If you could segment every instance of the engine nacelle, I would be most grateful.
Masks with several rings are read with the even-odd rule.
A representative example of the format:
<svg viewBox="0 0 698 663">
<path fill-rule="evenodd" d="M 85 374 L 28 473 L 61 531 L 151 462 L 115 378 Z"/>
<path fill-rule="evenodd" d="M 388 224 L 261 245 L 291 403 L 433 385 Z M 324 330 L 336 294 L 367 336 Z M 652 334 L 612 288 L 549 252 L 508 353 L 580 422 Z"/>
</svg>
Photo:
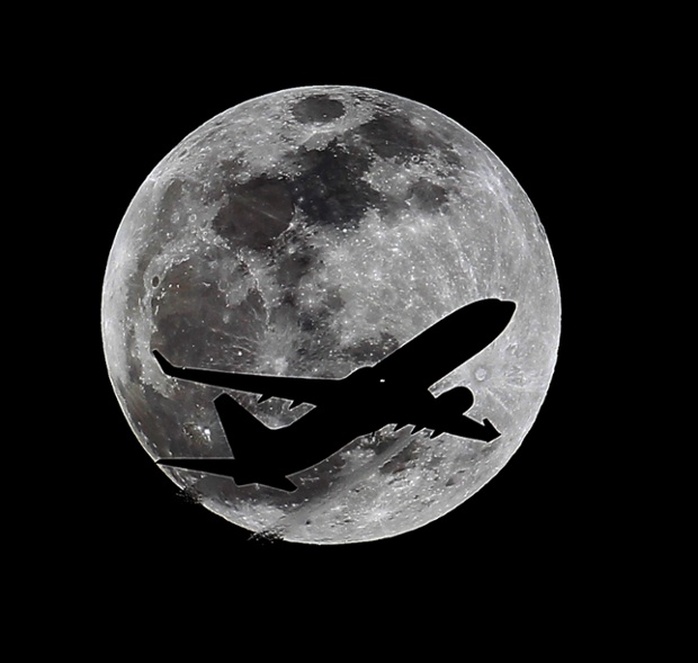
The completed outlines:
<svg viewBox="0 0 698 663">
<path fill-rule="evenodd" d="M 437 407 L 443 412 L 447 414 L 463 414 L 474 404 L 474 397 L 472 392 L 468 387 L 460 387 L 456 387 L 446 392 L 437 398 Z"/>
</svg>

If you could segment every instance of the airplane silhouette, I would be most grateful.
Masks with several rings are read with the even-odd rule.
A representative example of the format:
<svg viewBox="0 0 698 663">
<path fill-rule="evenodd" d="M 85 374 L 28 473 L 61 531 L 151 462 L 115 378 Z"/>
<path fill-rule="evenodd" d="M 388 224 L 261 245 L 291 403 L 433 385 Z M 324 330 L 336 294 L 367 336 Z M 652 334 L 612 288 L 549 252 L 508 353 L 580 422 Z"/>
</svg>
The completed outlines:
<svg viewBox="0 0 698 663">
<path fill-rule="evenodd" d="M 468 387 L 455 387 L 436 398 L 429 390 L 430 386 L 485 348 L 499 336 L 512 318 L 516 305 L 513 301 L 483 299 L 458 309 L 397 349 L 373 366 L 360 367 L 342 379 L 290 377 L 244 374 L 174 366 L 156 349 L 153 353 L 164 373 L 170 377 L 217 387 L 260 394 L 260 402 L 273 396 L 293 401 L 291 407 L 308 402 L 316 407 L 295 422 L 281 429 L 270 429 L 227 393 L 215 397 L 214 403 L 233 456 L 222 458 L 164 458 L 157 461 L 160 465 L 231 477 L 239 485 L 258 483 L 290 492 L 297 487 L 287 476 L 308 468 L 325 459 L 359 436 L 371 433 L 389 424 L 396 424 L 396 430 L 410 424 L 414 427 L 413 433 L 423 429 L 432 429 L 431 438 L 445 433 L 488 443 L 501 435 L 487 418 L 481 424 L 463 414 L 473 405 L 474 396 Z"/>
</svg>

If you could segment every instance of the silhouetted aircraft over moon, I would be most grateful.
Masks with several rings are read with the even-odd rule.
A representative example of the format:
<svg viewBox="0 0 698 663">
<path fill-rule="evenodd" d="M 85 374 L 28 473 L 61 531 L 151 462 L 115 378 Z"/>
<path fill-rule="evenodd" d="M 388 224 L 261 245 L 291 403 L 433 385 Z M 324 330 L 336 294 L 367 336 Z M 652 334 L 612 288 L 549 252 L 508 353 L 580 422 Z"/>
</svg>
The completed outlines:
<svg viewBox="0 0 698 663">
<path fill-rule="evenodd" d="M 456 310 L 372 366 L 359 368 L 342 379 L 291 377 L 245 374 L 174 366 L 155 349 L 153 353 L 164 373 L 173 378 L 229 389 L 292 400 L 293 404 L 308 403 L 316 407 L 290 425 L 280 429 L 270 429 L 227 393 L 216 396 L 214 404 L 232 452 L 232 458 L 162 458 L 159 465 L 230 477 L 239 485 L 258 483 L 290 492 L 297 487 L 288 477 L 327 458 L 356 438 L 376 431 L 389 424 L 399 427 L 413 425 L 414 432 L 430 428 L 432 438 L 444 433 L 489 444 L 501 434 L 486 417 L 481 423 L 464 414 L 475 403 L 471 390 L 463 386 L 455 387 L 436 398 L 429 390 L 432 385 L 488 346 L 502 333 L 512 318 L 517 305 L 512 301 L 483 299 Z"/>
</svg>

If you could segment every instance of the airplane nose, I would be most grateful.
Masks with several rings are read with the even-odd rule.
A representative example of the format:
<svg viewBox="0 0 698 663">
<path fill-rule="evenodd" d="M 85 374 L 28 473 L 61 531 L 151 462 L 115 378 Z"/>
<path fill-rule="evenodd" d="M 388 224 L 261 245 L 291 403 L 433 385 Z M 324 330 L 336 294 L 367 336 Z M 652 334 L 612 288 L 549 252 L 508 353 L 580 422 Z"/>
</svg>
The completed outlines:
<svg viewBox="0 0 698 663">
<path fill-rule="evenodd" d="M 468 308 L 472 309 L 472 313 L 476 313 L 483 318 L 489 318 L 496 321 L 503 326 L 506 326 L 511 319 L 515 311 L 517 304 L 512 300 L 500 300 L 495 298 L 491 298 L 478 301 L 472 304 Z"/>
<path fill-rule="evenodd" d="M 498 325 L 501 326 L 502 330 L 508 325 L 512 318 L 516 309 L 516 303 L 511 300 L 493 300 L 496 304 L 496 308 L 498 321 Z"/>
<path fill-rule="evenodd" d="M 502 316 L 507 319 L 507 323 L 512 318 L 514 313 L 516 309 L 516 303 L 511 300 L 499 300 L 501 306 Z"/>
<path fill-rule="evenodd" d="M 481 345 L 486 345 L 503 332 L 508 325 L 514 314 L 517 304 L 511 300 L 501 300 L 494 298 L 490 298 L 477 301 L 464 309 L 464 314 L 476 325 L 477 333 L 482 336 Z"/>
</svg>

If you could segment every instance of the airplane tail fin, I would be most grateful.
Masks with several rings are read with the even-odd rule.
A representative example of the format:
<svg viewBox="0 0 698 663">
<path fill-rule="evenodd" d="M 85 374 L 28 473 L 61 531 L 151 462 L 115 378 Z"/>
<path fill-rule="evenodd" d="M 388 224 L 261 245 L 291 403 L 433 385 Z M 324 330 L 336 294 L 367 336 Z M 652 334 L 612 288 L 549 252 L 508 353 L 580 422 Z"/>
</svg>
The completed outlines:
<svg viewBox="0 0 698 663">
<path fill-rule="evenodd" d="M 273 432 L 228 394 L 222 394 L 215 399 L 214 404 L 234 458 L 165 458 L 156 462 L 160 465 L 208 473 L 221 476 L 232 477 L 237 485 L 241 486 L 256 483 L 280 489 L 289 492 L 296 490 L 297 486 L 287 478 L 269 440 Z"/>
<path fill-rule="evenodd" d="M 214 404 L 236 463 L 235 481 L 240 485 L 251 483 L 258 483 L 275 487 L 288 491 L 296 490 L 296 486 L 286 477 L 282 467 L 281 458 L 272 441 L 273 431 L 266 426 L 233 398 L 227 394 L 222 394 L 215 399 Z"/>
</svg>

